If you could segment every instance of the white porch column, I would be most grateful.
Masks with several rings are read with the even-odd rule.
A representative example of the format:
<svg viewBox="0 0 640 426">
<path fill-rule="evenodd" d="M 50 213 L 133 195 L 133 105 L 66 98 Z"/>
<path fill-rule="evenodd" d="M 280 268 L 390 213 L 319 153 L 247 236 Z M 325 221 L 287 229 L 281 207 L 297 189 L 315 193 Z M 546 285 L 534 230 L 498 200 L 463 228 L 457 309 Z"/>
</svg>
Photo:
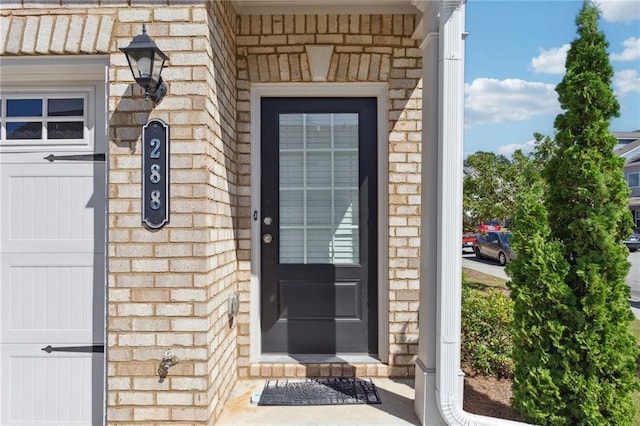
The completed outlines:
<svg viewBox="0 0 640 426">
<path fill-rule="evenodd" d="M 463 379 L 460 368 L 461 280 L 461 256 L 460 237 L 462 233 L 463 134 L 464 128 L 464 74 L 465 0 L 445 0 L 438 2 L 416 0 L 416 5 L 424 12 L 423 75 L 423 126 L 421 252 L 421 278 L 419 324 L 419 344 L 416 372 L 414 409 L 422 425 L 487 425 L 500 426 L 523 424 L 517 422 L 465 413 L 462 408 Z"/>
<path fill-rule="evenodd" d="M 436 240 L 438 225 L 438 189 L 440 182 L 438 163 L 439 73 L 439 27 L 438 14 L 441 6 L 437 1 L 424 1 L 417 5 L 423 13 L 422 27 L 423 31 L 422 53 L 423 99 L 422 108 L 423 131 L 422 152 L 422 174 L 421 187 L 422 191 L 421 214 L 421 241 L 419 331 L 418 354 L 415 371 L 415 392 L 414 409 L 422 425 L 436 425 L 445 424 L 438 410 L 435 397 L 436 379 L 436 356 L 437 336 L 436 332 L 437 310 L 437 261 L 438 245 Z"/>
<path fill-rule="evenodd" d="M 418 359 L 416 363 L 416 391 L 415 410 L 423 425 L 452 424 L 440 405 L 443 387 L 447 388 L 446 400 L 452 401 L 457 410 L 462 411 L 463 381 L 459 366 L 460 353 L 459 345 L 461 270 L 460 247 L 450 235 L 462 235 L 462 175 L 464 83 L 464 2 L 459 0 L 436 2 L 426 2 L 424 11 L 423 76 L 423 145 L 421 267 L 419 342 Z M 452 323 L 457 331 L 453 333 L 442 330 L 445 323 Z M 442 348 L 451 348 L 447 352 L 448 359 L 442 359 Z"/>
<path fill-rule="evenodd" d="M 437 165 L 437 223 L 433 240 L 435 245 L 437 272 L 436 293 L 428 295 L 437 299 L 436 341 L 436 377 L 435 396 L 440 413 L 448 424 L 454 424 L 458 413 L 462 413 L 463 389 L 463 376 L 460 370 L 461 279 L 461 251 L 460 240 L 462 233 L 462 206 L 464 103 L 464 55 L 465 11 L 464 1 L 442 1 L 439 18 L 439 73 Z"/>
</svg>

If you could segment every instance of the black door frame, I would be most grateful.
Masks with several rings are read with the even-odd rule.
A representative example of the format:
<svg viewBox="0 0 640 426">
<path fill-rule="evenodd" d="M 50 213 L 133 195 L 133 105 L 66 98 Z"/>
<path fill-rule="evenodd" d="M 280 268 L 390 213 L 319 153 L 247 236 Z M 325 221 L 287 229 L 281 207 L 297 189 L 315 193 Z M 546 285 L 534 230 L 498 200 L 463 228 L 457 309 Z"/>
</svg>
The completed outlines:
<svg viewBox="0 0 640 426">
<path fill-rule="evenodd" d="M 260 119 L 261 113 L 260 106 L 262 97 L 377 97 L 378 131 L 378 239 L 377 273 L 378 285 L 378 361 L 388 362 L 389 358 L 388 338 L 389 334 L 389 279 L 388 275 L 389 255 L 388 228 L 389 224 L 388 165 L 388 85 L 384 83 L 257 83 L 250 88 L 250 104 L 251 126 L 250 142 L 251 146 L 251 218 L 250 247 L 251 251 L 250 262 L 250 313 L 249 320 L 250 346 L 249 359 L 250 363 L 275 362 L 275 358 L 262 354 L 261 342 L 260 305 L 261 301 L 260 252 L 261 237 L 260 230 L 260 168 Z M 278 357 L 277 362 L 287 362 L 286 358 Z"/>
</svg>

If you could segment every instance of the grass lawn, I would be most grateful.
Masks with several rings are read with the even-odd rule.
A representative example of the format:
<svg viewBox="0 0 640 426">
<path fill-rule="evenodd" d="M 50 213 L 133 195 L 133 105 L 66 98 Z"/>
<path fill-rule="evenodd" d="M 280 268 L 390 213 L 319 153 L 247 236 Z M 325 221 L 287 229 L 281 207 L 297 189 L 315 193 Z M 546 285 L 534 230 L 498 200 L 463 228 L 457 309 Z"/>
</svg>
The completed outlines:
<svg viewBox="0 0 640 426">
<path fill-rule="evenodd" d="M 465 284 L 471 288 L 481 291 L 497 290 L 508 294 L 509 290 L 506 286 L 506 280 L 488 275 L 477 271 L 465 268 L 462 269 Z M 635 392 L 634 396 L 634 400 L 637 412 L 633 422 L 633 426 L 640 426 L 640 390 Z M 630 330 L 640 345 L 640 320 L 636 318 L 630 325 Z"/>
<path fill-rule="evenodd" d="M 481 291 L 487 291 L 493 289 L 509 293 L 506 286 L 507 280 L 489 275 L 470 269 L 462 268 L 463 275 L 465 284 L 469 287 Z"/>
</svg>

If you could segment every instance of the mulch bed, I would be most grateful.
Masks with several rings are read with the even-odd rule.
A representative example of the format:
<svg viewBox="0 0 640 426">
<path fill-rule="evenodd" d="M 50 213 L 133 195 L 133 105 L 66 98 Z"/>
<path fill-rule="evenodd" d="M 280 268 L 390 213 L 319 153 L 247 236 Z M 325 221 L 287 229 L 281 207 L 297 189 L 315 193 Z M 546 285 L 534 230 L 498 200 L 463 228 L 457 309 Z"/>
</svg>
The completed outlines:
<svg viewBox="0 0 640 426">
<path fill-rule="evenodd" d="M 487 416 L 500 418 L 517 421 L 522 421 L 510 406 L 510 402 L 512 395 L 511 387 L 512 379 L 499 379 L 492 377 L 478 375 L 465 370 L 463 407 L 466 412 Z"/>
</svg>

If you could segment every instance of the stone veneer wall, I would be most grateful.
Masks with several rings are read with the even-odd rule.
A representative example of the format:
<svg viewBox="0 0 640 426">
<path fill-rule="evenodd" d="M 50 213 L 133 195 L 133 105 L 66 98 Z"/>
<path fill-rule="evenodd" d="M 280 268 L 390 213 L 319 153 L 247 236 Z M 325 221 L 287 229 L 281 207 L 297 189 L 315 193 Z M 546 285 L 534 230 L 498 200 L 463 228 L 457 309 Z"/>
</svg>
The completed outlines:
<svg viewBox="0 0 640 426">
<path fill-rule="evenodd" d="M 64 0 L 54 9 L 49 1 L 4 1 L 0 9 L 0 55 L 109 55 L 109 68 L 108 277 L 107 415 L 109 424 L 157 424 L 165 422 L 188 424 L 211 424 L 217 418 L 237 378 L 236 326 L 227 314 L 227 298 L 237 290 L 236 218 L 237 192 L 235 41 L 237 18 L 229 2 L 181 2 L 146 0 L 108 2 Z M 142 227 L 140 216 L 141 178 L 141 126 L 150 118 L 160 118 L 171 126 L 171 222 L 161 230 L 153 231 Z M 149 34 L 170 59 L 163 75 L 168 84 L 168 94 L 157 107 L 145 100 L 141 88 L 134 83 L 124 55 L 117 49 L 127 45 L 140 31 L 144 22 Z M 156 370 L 165 351 L 171 349 L 181 360 L 160 384 Z"/>
<path fill-rule="evenodd" d="M 339 375 L 378 376 L 413 376 L 418 334 L 420 186 L 421 140 L 421 54 L 418 41 L 411 39 L 415 23 L 415 15 L 288 15 L 254 16 L 239 16 L 238 49 L 238 134 L 239 186 L 245 189 L 239 195 L 240 261 L 241 315 L 239 319 L 239 377 L 293 377 Z M 251 218 L 250 191 L 250 89 L 252 83 L 271 82 L 311 82 L 305 46 L 315 44 L 335 45 L 327 80 L 331 82 L 388 82 L 389 237 L 389 364 L 251 364 L 249 357 L 250 222 Z"/>
</svg>

